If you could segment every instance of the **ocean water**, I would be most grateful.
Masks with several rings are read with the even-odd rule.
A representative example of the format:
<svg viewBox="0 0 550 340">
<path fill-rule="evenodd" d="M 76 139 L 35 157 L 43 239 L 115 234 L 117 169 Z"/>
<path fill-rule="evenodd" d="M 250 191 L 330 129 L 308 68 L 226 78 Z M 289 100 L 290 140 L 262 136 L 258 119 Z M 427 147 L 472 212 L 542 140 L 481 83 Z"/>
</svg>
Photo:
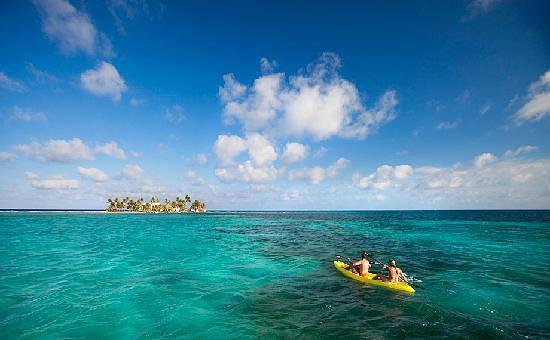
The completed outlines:
<svg viewBox="0 0 550 340">
<path fill-rule="evenodd" d="M 212 213 L 197 215 L 164 215 L 0 212 L 0 338 L 158 338 L 181 337 L 216 338 L 314 338 L 415 337 L 438 336 L 492 338 L 550 337 L 550 211 L 397 211 L 391 212 L 260 212 Z M 414 286 L 418 291 L 412 295 L 366 286 L 344 277 L 333 268 L 334 253 L 357 257 L 363 248 L 382 259 L 395 258 L 402 269 L 423 281 Z"/>
</svg>

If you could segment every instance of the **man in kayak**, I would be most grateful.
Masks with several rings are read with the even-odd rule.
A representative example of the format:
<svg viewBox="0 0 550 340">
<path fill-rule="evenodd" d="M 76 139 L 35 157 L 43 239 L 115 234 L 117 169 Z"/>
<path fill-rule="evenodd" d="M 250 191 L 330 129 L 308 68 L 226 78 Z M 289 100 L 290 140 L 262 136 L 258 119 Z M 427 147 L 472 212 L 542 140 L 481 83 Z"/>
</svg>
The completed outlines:
<svg viewBox="0 0 550 340">
<path fill-rule="evenodd" d="M 368 251 L 363 251 L 361 254 L 361 260 L 357 261 L 354 262 L 352 259 L 348 258 L 351 264 L 350 268 L 352 272 L 353 272 L 360 275 L 361 276 L 366 276 L 369 272 L 370 267 L 371 269 L 371 263 L 367 260 L 368 255 Z"/>
<path fill-rule="evenodd" d="M 373 279 L 380 280 L 393 283 L 398 283 L 400 278 L 406 283 L 408 283 L 408 279 L 406 277 L 403 273 L 401 269 L 396 266 L 396 262 L 394 259 L 390 259 L 389 264 L 383 264 L 382 270 L 383 269 L 388 271 L 388 275 L 378 274 L 374 277 L 373 278 Z"/>
</svg>

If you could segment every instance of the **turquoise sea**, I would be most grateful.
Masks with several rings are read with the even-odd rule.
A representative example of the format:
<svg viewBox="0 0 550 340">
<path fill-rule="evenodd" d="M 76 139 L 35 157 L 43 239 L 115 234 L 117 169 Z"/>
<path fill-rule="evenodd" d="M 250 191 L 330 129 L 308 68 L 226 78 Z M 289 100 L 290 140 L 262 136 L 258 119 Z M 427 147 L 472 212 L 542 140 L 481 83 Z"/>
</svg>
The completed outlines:
<svg viewBox="0 0 550 340">
<path fill-rule="evenodd" d="M 214 338 L 335 338 L 456 336 L 482 338 L 550 338 L 550 211 L 387 211 L 380 212 L 224 212 L 195 215 L 157 215 L 60 212 L 0 212 L 0 338 L 160 338 L 183 337 Z M 382 259 L 395 258 L 402 269 L 422 280 L 414 296 L 366 286 L 341 276 L 333 267 L 334 254 L 357 256 L 363 248 Z"/>
</svg>

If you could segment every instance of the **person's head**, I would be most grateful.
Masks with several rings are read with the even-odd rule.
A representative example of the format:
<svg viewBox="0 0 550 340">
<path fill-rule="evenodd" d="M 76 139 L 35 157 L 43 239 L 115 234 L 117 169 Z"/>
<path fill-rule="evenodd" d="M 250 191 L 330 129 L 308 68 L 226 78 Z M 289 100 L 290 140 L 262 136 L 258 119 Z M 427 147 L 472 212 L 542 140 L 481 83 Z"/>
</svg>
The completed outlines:
<svg viewBox="0 0 550 340">
<path fill-rule="evenodd" d="M 364 259 L 368 257 L 368 253 L 365 249 L 363 252 L 362 250 L 361 257 L 363 259 Z"/>
<path fill-rule="evenodd" d="M 396 261 L 394 259 L 390 259 L 389 264 L 390 266 L 395 267 L 396 267 Z"/>
</svg>

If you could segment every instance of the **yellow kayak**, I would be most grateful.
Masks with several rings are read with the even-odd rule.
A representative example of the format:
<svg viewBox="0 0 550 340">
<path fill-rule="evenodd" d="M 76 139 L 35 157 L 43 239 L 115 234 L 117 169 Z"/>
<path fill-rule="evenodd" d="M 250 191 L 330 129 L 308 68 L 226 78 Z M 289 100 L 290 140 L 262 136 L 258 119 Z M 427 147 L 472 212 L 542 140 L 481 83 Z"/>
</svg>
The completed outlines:
<svg viewBox="0 0 550 340">
<path fill-rule="evenodd" d="M 375 280 L 371 279 L 377 274 L 370 273 L 365 276 L 361 276 L 348 270 L 349 266 L 343 262 L 339 261 L 334 261 L 334 265 L 337 270 L 347 277 L 364 283 L 370 285 L 376 286 L 380 286 L 395 290 L 410 293 L 414 293 L 415 291 L 411 286 L 406 283 L 402 282 L 396 283 L 385 282 L 380 280 Z"/>
</svg>

